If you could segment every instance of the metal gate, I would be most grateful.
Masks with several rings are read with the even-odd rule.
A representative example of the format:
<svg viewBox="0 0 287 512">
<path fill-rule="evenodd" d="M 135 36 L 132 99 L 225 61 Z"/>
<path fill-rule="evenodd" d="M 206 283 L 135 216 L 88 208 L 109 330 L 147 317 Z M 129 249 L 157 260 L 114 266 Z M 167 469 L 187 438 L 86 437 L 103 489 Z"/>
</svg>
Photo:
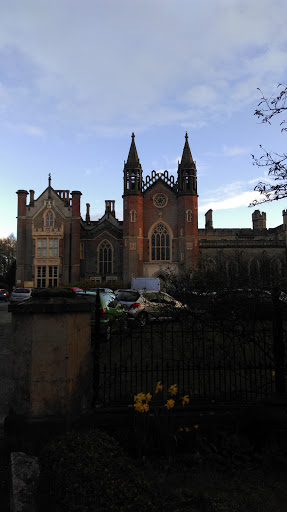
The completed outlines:
<svg viewBox="0 0 287 512">
<path fill-rule="evenodd" d="M 281 321 L 279 332 L 277 323 L 272 320 L 251 322 L 228 319 L 217 321 L 205 321 L 201 318 L 188 317 L 182 322 L 175 321 L 151 323 L 142 329 L 133 324 L 126 331 L 112 334 L 107 338 L 95 338 L 95 360 L 94 381 L 95 401 L 103 405 L 112 405 L 129 404 L 137 392 L 154 393 L 157 382 L 161 381 L 166 388 L 176 382 L 181 396 L 187 394 L 194 399 L 203 399 L 213 401 L 248 401 L 260 400 L 272 393 L 280 387 L 279 391 L 285 389 L 286 368 L 284 348 L 286 344 L 286 325 Z M 281 337 L 278 342 L 278 332 Z M 278 355 L 280 349 L 281 358 Z"/>
</svg>

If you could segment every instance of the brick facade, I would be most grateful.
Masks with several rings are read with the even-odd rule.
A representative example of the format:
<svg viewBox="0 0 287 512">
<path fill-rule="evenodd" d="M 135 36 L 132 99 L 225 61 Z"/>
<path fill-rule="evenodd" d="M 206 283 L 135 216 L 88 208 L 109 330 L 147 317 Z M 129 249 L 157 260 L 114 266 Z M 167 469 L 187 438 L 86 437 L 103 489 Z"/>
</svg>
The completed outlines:
<svg viewBox="0 0 287 512">
<path fill-rule="evenodd" d="M 144 179 L 135 143 L 135 137 L 132 133 L 132 140 L 127 160 L 124 165 L 123 222 L 115 217 L 115 201 L 105 200 L 105 213 L 98 221 L 91 220 L 89 202 L 84 220 L 80 215 L 81 191 L 53 190 L 50 175 L 48 186 L 36 200 L 34 190 L 30 190 L 30 199 L 27 204 L 28 191 L 18 189 L 17 246 L 17 264 L 16 285 L 27 285 L 36 287 L 55 286 L 87 280 L 116 283 L 128 287 L 132 277 L 139 276 L 153 277 L 162 276 L 169 272 L 191 271 L 197 267 L 199 261 L 216 266 L 234 258 L 235 252 L 257 268 L 267 254 L 271 263 L 284 273 L 286 265 L 287 228 L 287 211 L 283 211 L 283 224 L 273 229 L 266 229 L 266 214 L 257 210 L 252 215 L 253 229 L 214 229 L 211 209 L 206 214 L 205 229 L 198 229 L 198 205 L 196 165 L 191 154 L 187 134 L 176 178 L 167 171 L 160 173 L 153 171 Z"/>
</svg>

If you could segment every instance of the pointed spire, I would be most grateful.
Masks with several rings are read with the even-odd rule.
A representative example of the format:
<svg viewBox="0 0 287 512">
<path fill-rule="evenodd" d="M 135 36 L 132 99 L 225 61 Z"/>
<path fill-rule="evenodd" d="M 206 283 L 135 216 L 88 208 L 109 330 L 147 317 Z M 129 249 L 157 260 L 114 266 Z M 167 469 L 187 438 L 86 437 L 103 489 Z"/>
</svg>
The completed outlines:
<svg viewBox="0 0 287 512">
<path fill-rule="evenodd" d="M 124 194 L 128 193 L 129 194 L 142 194 L 142 168 L 139 160 L 137 151 L 134 139 L 135 139 L 135 135 L 133 131 L 132 136 L 132 140 L 129 152 L 127 161 L 124 165 Z"/>
<path fill-rule="evenodd" d="M 185 143 L 182 156 L 181 163 L 178 165 L 182 168 L 194 168 L 195 165 L 192 156 L 188 140 L 188 135 L 186 131 L 185 139 Z"/>
<path fill-rule="evenodd" d="M 186 131 L 185 139 L 185 143 L 182 156 L 181 161 L 178 165 L 178 194 L 197 194 L 197 180 L 196 176 L 197 172 L 196 169 L 196 165 L 192 157 L 188 141 L 188 135 Z"/>
<path fill-rule="evenodd" d="M 134 139 L 135 139 L 135 135 L 133 131 L 131 138 L 132 136 L 132 140 L 131 144 L 127 161 L 125 167 L 134 169 L 140 167 L 141 167 L 137 151 Z"/>
<path fill-rule="evenodd" d="M 48 186 L 51 187 L 51 173 L 49 173 L 48 178 Z"/>
</svg>

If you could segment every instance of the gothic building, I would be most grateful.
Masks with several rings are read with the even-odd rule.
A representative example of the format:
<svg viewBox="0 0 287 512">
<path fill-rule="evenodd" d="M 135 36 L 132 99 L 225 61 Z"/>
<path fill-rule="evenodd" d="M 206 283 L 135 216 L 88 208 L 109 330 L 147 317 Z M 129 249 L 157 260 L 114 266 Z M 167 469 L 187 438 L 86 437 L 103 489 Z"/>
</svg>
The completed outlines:
<svg viewBox="0 0 287 512">
<path fill-rule="evenodd" d="M 286 265 L 287 227 L 287 211 L 283 211 L 283 224 L 273 229 L 266 229 L 266 213 L 255 211 L 252 217 L 254 229 L 213 229 L 212 211 L 207 212 L 205 229 L 198 229 L 197 184 L 196 164 L 191 154 L 187 133 L 181 160 L 178 164 L 177 178 L 170 174 L 153 172 L 144 178 L 135 143 L 133 135 L 127 160 L 124 164 L 123 195 L 123 221 L 117 220 L 115 213 L 115 200 L 105 200 L 105 214 L 98 220 L 91 220 L 90 215 L 90 203 L 86 204 L 85 220 L 80 215 L 81 191 L 57 190 L 52 187 L 50 174 L 47 188 L 36 200 L 34 190 L 30 190 L 29 202 L 27 203 L 28 191 L 18 189 L 17 242 L 17 265 L 16 284 L 38 287 L 57 286 L 69 283 L 75 283 L 85 279 L 101 282 L 114 281 L 128 287 L 133 276 L 164 276 L 166 272 L 192 271 L 200 261 L 213 266 L 236 264 L 236 259 L 245 258 L 250 268 L 260 272 L 261 259 L 268 254 L 270 264 L 283 273 Z"/>
</svg>

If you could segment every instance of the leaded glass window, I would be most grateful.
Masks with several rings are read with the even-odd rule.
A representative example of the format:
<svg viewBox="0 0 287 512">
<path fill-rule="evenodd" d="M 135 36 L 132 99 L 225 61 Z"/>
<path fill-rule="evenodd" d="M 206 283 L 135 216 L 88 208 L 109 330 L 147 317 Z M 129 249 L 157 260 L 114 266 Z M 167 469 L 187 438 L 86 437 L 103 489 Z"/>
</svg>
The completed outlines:
<svg viewBox="0 0 287 512">
<path fill-rule="evenodd" d="M 104 240 L 101 244 L 100 243 L 98 255 L 99 253 L 99 273 L 102 274 L 108 274 L 112 273 L 112 256 L 113 252 L 112 249 L 112 245 L 106 240 Z"/>
<path fill-rule="evenodd" d="M 151 238 L 151 259 L 154 261 L 166 261 L 170 260 L 170 236 L 167 228 L 164 224 L 160 222 L 156 226 L 153 231 Z"/>
<path fill-rule="evenodd" d="M 45 222 L 46 227 L 53 227 L 54 223 L 54 217 L 52 212 L 50 211 L 48 211 L 46 215 Z"/>
</svg>

